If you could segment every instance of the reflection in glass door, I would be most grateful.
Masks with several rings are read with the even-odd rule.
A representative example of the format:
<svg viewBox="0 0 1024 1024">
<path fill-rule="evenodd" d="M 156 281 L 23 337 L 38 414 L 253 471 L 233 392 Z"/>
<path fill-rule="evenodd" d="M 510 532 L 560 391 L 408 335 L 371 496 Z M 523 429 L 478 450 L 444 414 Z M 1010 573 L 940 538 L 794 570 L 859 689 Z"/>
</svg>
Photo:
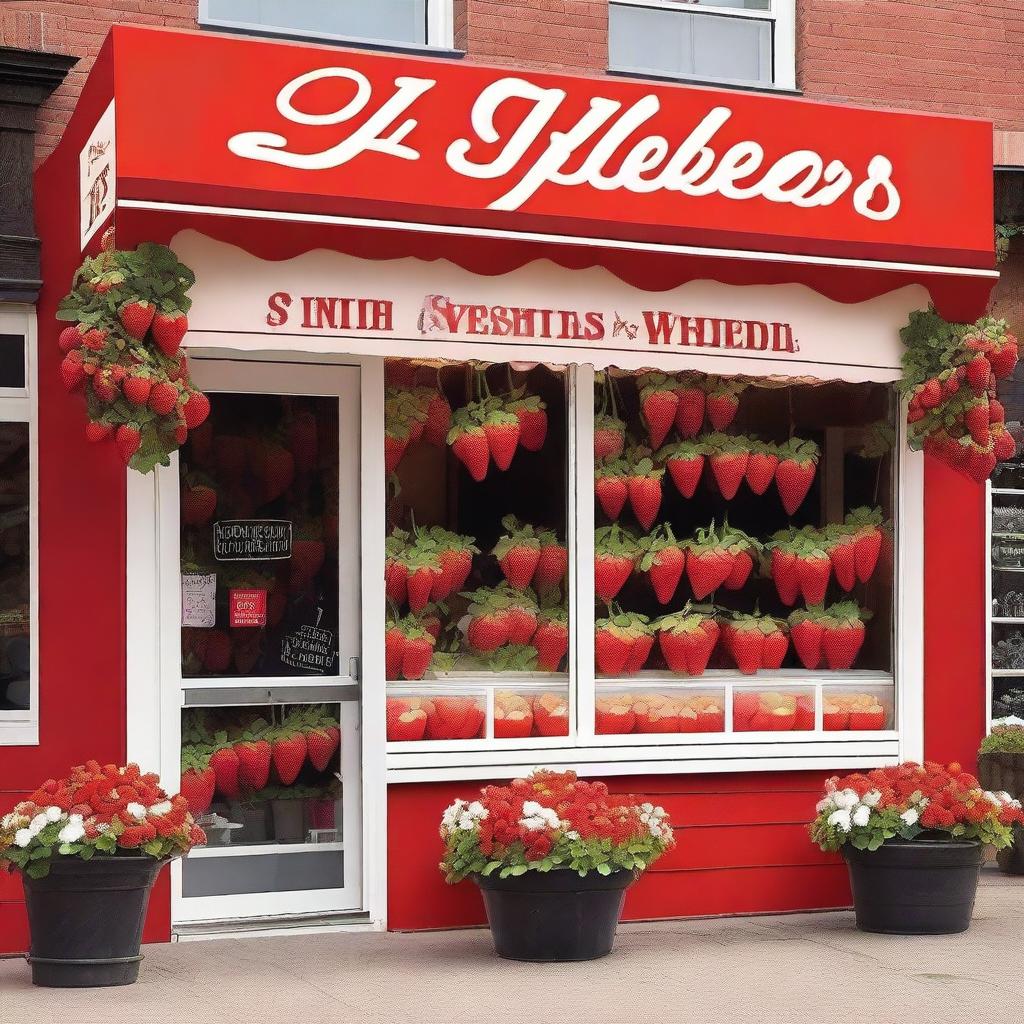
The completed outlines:
<svg viewBox="0 0 1024 1024">
<path fill-rule="evenodd" d="M 161 544 L 178 548 L 173 570 L 180 581 L 180 613 L 173 640 L 181 654 L 164 662 L 180 700 L 173 745 L 180 752 L 183 789 L 201 812 L 210 843 L 183 863 L 174 876 L 174 923 L 336 913 L 361 909 L 361 762 L 359 720 L 358 500 L 359 370 L 347 367 L 194 360 L 194 376 L 211 400 L 211 415 L 180 450 L 174 487 L 177 509 L 177 545 Z"/>
</svg>

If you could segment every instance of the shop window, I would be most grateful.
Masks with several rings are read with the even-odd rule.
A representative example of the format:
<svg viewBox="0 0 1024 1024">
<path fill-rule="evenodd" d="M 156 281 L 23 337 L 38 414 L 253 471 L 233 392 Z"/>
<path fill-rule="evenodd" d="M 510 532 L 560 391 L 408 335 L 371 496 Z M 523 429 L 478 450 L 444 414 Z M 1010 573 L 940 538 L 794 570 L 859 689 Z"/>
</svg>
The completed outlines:
<svg viewBox="0 0 1024 1024">
<path fill-rule="evenodd" d="M 337 0 L 328 4 L 318 0 L 200 0 L 200 25 L 246 31 L 313 38 L 416 47 L 435 46 L 452 47 L 451 0 L 376 0 L 372 4 L 359 0 Z"/>
<path fill-rule="evenodd" d="M 34 399 L 29 385 L 31 380 L 27 359 L 29 332 L 20 316 L 0 315 L 0 744 L 28 744 L 37 742 L 37 594 L 35 546 L 36 498 L 36 468 L 34 464 Z M 9 333 L 3 333 L 9 319 Z"/>
<path fill-rule="evenodd" d="M 595 734 L 711 732 L 774 733 L 850 730 L 869 733 L 894 728 L 894 628 L 893 519 L 896 477 L 894 458 L 896 402 L 892 389 L 884 385 L 742 381 L 693 373 L 673 375 L 599 373 L 595 390 Z"/>
<path fill-rule="evenodd" d="M 220 393 L 214 395 L 209 419 L 190 434 L 179 459 L 181 491 L 182 678 L 329 677 L 345 674 L 348 665 L 339 666 L 339 530 L 346 525 L 339 522 L 338 453 L 338 401 L 330 397 Z"/>
<path fill-rule="evenodd" d="M 389 359 L 386 364 L 385 420 L 387 621 L 386 625 L 387 733 L 390 743 L 431 745 L 443 742 L 555 743 L 571 734 L 569 670 L 568 435 L 566 370 L 537 364 L 442 363 Z"/>
<path fill-rule="evenodd" d="M 794 1 L 788 0 L 612 0 L 609 9 L 609 61 L 611 69 L 643 75 L 669 76 L 719 84 L 784 88 L 794 88 Z"/>
</svg>

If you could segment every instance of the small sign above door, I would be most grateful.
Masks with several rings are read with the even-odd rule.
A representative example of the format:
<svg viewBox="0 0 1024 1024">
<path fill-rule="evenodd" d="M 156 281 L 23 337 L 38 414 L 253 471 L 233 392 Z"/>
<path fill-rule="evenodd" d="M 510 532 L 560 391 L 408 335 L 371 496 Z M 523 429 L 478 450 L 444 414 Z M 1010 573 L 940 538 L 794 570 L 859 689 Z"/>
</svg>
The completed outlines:
<svg viewBox="0 0 1024 1024">
<path fill-rule="evenodd" d="M 292 553 L 292 522 L 283 520 L 227 520 L 214 523 L 213 546 L 215 559 L 219 561 L 256 561 L 289 559 Z"/>
</svg>

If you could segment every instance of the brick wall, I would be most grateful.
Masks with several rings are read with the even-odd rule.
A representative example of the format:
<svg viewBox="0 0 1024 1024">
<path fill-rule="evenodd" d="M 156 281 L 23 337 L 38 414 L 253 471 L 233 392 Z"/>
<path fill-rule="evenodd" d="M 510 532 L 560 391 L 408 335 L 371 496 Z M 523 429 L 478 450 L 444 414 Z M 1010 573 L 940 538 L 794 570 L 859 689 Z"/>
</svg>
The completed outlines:
<svg viewBox="0 0 1024 1024">
<path fill-rule="evenodd" d="M 1018 56 L 1024 41 L 1024 3 L 1012 0 L 990 5 L 971 0 L 797 0 L 798 83 L 808 96 L 976 115 L 993 119 L 1000 130 L 997 151 L 1021 157 L 1005 161 L 1024 163 L 1024 64 Z M 607 0 L 455 0 L 456 46 L 467 50 L 469 58 L 493 63 L 600 73 L 607 63 Z M 83 58 L 43 111 L 39 135 L 39 158 L 45 156 L 56 143 L 96 51 L 111 24 L 117 21 L 194 29 L 197 0 L 89 0 L 85 2 L 52 2 L 48 0 L 8 0 L 0 3 L 0 45 L 46 49 Z"/>
</svg>

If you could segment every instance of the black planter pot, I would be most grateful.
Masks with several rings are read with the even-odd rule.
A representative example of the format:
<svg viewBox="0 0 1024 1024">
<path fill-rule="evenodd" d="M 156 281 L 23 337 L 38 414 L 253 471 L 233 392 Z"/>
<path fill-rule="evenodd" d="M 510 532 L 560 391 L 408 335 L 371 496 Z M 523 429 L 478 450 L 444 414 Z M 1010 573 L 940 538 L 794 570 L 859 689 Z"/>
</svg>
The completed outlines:
<svg viewBox="0 0 1024 1024">
<path fill-rule="evenodd" d="M 144 856 L 95 857 L 86 862 L 76 857 L 53 857 L 49 874 L 41 879 L 23 878 L 30 931 L 30 961 L 33 983 L 38 986 L 70 988 L 127 985 L 136 982 L 139 973 L 141 936 L 151 888 L 166 861 Z"/>
<path fill-rule="evenodd" d="M 473 876 L 482 893 L 497 954 L 506 959 L 536 962 L 561 962 L 591 960 L 605 956 L 611 951 L 627 888 L 637 879 L 637 872 L 617 871 L 605 876 L 592 872 L 583 877 L 574 871 L 556 870 L 546 873 L 531 871 L 519 876 L 506 878 Z"/>
<path fill-rule="evenodd" d="M 849 872 L 858 929 L 865 931 L 898 934 L 951 934 L 967 930 L 971 921 L 982 857 L 982 846 L 976 841 L 962 841 L 917 839 L 913 841 L 889 841 L 873 852 L 858 850 L 848 844 L 842 848 Z"/>
</svg>

